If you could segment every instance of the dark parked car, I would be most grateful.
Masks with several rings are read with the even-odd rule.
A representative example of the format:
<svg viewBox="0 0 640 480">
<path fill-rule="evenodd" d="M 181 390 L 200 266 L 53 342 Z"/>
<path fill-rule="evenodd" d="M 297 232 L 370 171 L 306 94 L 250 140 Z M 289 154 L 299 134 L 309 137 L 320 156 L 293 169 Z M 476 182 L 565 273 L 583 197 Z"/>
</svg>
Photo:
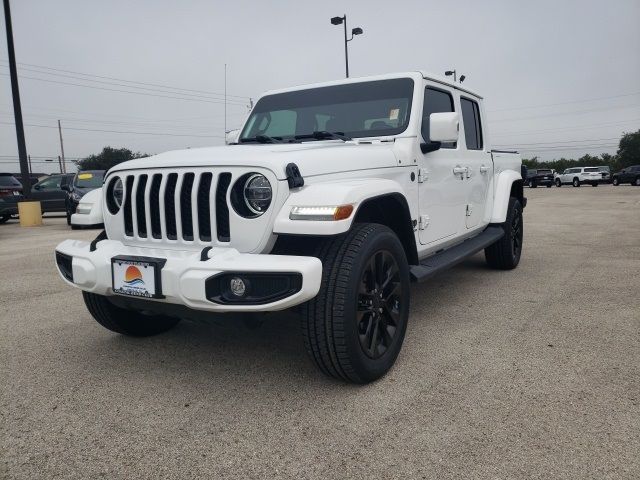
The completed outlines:
<svg viewBox="0 0 640 480">
<path fill-rule="evenodd" d="M 42 179 L 32 187 L 31 195 L 33 200 L 41 201 L 41 208 L 43 213 L 50 212 L 66 212 L 66 206 L 67 191 L 63 189 L 73 181 L 74 174 L 54 174 Z"/>
<path fill-rule="evenodd" d="M 549 188 L 554 185 L 554 177 L 553 173 L 551 169 L 528 169 L 527 171 L 526 184 L 531 188 L 535 188 L 540 185 Z"/>
<path fill-rule="evenodd" d="M 620 171 L 613 174 L 612 181 L 613 185 L 616 186 L 623 183 L 629 183 L 632 185 L 640 186 L 640 165 L 633 165 L 625 168 Z"/>
<path fill-rule="evenodd" d="M 18 200 L 22 199 L 22 185 L 11 173 L 0 173 L 0 223 L 5 223 L 14 215 L 18 214 L 17 204 Z"/>
<path fill-rule="evenodd" d="M 72 181 L 63 189 L 67 190 L 67 195 L 65 203 L 65 208 L 67 216 L 67 223 L 71 226 L 71 215 L 75 213 L 80 200 L 86 193 L 102 186 L 104 180 L 105 170 L 87 170 L 78 172 L 74 177 Z"/>
</svg>

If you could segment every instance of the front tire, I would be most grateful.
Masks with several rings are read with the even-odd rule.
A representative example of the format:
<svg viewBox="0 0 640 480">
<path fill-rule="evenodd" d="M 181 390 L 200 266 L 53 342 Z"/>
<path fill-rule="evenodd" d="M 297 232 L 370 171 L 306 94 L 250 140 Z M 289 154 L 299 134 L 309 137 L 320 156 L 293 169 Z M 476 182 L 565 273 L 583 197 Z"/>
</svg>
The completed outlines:
<svg viewBox="0 0 640 480">
<path fill-rule="evenodd" d="M 83 291 L 83 297 L 86 307 L 97 322 L 104 327 L 114 332 L 130 336 L 143 337 L 155 335 L 166 331 L 174 327 L 181 319 L 158 315 L 147 315 L 118 307 L 113 304 L 104 296 Z"/>
<path fill-rule="evenodd" d="M 556 179 L 555 182 L 556 187 L 561 187 L 562 185 L 562 181 L 561 183 L 560 179 Z"/>
<path fill-rule="evenodd" d="M 573 185 L 573 187 L 580 187 L 581 185 L 580 180 L 578 178 L 574 178 L 572 183 Z"/>
<path fill-rule="evenodd" d="M 616 177 L 614 177 L 612 181 L 613 186 L 619 186 L 619 179 Z"/>
<path fill-rule="evenodd" d="M 633 183 L 633 185 L 638 186 L 640 186 L 640 177 L 636 177 Z"/>
<path fill-rule="evenodd" d="M 598 185 L 598 183 L 592 183 L 592 187 L 597 187 Z"/>
<path fill-rule="evenodd" d="M 532 180 L 531 179 L 528 183 L 529 188 L 536 188 L 537 186 L 537 184 Z"/>
<path fill-rule="evenodd" d="M 485 257 L 487 262 L 490 267 L 503 270 L 507 270 L 514 269 L 519 263 L 522 251 L 523 237 L 523 223 L 522 206 L 519 200 L 514 197 L 510 197 L 506 221 L 501 225 L 505 232 L 504 236 L 499 240 L 485 249 Z"/>
<path fill-rule="evenodd" d="M 323 265 L 322 284 L 318 295 L 303 306 L 303 334 L 306 349 L 317 367 L 328 376 L 354 383 L 369 383 L 381 377 L 393 366 L 400 351 L 406 331 L 409 310 L 410 292 L 409 267 L 403 247 L 395 233 L 386 226 L 370 223 L 357 224 L 346 234 L 329 239 L 322 244 L 317 254 Z"/>
<path fill-rule="evenodd" d="M 0 224 L 3 224 L 7 222 L 11 217 L 11 215 L 2 215 L 4 216 L 0 216 Z"/>
</svg>

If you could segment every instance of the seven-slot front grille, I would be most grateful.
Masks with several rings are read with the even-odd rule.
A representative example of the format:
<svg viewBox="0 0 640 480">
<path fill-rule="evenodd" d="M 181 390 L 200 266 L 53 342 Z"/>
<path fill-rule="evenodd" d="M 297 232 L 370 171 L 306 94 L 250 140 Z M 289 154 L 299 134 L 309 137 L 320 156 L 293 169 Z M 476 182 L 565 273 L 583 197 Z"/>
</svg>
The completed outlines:
<svg viewBox="0 0 640 480">
<path fill-rule="evenodd" d="M 190 172 L 172 173 L 132 174 L 121 177 L 124 184 L 123 224 L 125 236 L 143 239 L 163 239 L 189 242 L 193 241 L 212 242 L 212 234 L 219 242 L 230 242 L 229 212 L 226 199 L 231 180 L 231 174 L 227 172 Z"/>
</svg>

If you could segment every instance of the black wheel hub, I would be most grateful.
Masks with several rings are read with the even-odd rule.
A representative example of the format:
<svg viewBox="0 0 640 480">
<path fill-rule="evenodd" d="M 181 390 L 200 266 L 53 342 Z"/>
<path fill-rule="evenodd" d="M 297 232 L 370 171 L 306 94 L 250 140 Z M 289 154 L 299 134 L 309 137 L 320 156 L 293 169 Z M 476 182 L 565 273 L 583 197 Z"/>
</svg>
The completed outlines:
<svg viewBox="0 0 640 480">
<path fill-rule="evenodd" d="M 392 344 L 396 335 L 400 329 L 403 316 L 400 309 L 405 308 L 402 304 L 402 286 L 399 267 L 393 255 L 389 251 L 382 250 L 377 252 L 371 257 L 362 274 L 358 295 L 356 318 L 359 340 L 362 350 L 369 358 L 376 359 L 382 357 Z"/>
</svg>

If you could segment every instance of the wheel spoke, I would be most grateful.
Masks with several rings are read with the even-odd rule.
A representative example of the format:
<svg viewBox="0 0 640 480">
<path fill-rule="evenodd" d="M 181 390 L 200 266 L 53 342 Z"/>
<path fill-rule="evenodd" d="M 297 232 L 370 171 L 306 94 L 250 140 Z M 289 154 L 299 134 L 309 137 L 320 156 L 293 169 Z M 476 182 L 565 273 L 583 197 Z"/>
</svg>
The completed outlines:
<svg viewBox="0 0 640 480">
<path fill-rule="evenodd" d="M 368 342 L 368 349 L 371 355 L 375 356 L 376 352 L 376 348 L 379 342 L 379 330 L 380 324 L 379 320 L 374 320 L 374 327 Z"/>
</svg>

